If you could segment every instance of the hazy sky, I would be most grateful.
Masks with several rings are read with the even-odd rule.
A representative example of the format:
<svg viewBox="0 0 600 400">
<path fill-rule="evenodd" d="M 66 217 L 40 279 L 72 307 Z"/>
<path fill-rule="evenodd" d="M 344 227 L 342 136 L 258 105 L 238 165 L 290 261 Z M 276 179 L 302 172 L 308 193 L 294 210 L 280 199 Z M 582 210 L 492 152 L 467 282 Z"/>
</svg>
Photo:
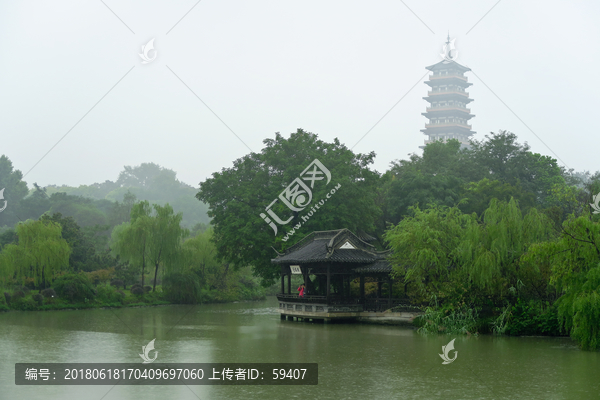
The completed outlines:
<svg viewBox="0 0 600 400">
<path fill-rule="evenodd" d="M 329 0 L 275 1 L 254 0 L 118 1 L 0 1 L 0 154 L 7 155 L 29 183 L 77 185 L 116 179 L 123 166 L 154 162 L 176 171 L 180 180 L 195 185 L 251 151 L 260 152 L 263 140 L 279 132 L 287 137 L 299 127 L 319 135 L 322 140 L 331 141 L 336 137 L 356 152 L 377 152 L 375 170 L 385 171 L 393 160 L 406 158 L 410 152 L 421 154 L 426 102 L 425 67 L 441 61 L 440 53 L 448 32 L 456 41 L 459 63 L 470 67 L 472 125 L 478 140 L 491 131 L 510 130 L 537 152 L 561 158 L 559 163 L 578 170 L 600 170 L 600 137 L 594 115 L 599 112 L 600 72 L 600 1 L 501 0 L 453 1 L 380 0 L 368 1 Z M 153 37 L 157 59 L 145 65 L 137 53 Z M 378 125 L 362 138 L 381 119 Z"/>
</svg>

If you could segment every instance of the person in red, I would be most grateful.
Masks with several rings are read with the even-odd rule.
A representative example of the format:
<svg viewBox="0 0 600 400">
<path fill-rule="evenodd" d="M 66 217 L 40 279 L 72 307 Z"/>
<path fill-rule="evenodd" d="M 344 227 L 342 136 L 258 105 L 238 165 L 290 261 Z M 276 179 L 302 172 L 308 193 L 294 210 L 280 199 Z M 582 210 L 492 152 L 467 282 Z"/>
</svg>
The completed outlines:
<svg viewBox="0 0 600 400">
<path fill-rule="evenodd" d="M 298 287 L 297 291 L 301 292 L 299 294 L 300 297 L 304 297 L 305 290 L 305 286 L 306 285 L 302 284 Z"/>
</svg>

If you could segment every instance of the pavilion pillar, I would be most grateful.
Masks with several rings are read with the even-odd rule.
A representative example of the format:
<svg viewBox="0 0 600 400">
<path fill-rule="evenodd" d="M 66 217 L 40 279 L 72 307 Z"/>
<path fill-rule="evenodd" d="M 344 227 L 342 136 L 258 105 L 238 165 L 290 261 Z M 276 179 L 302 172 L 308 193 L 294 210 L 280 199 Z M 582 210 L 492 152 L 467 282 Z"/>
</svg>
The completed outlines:
<svg viewBox="0 0 600 400">
<path fill-rule="evenodd" d="M 382 282 L 378 280 L 377 285 L 377 298 L 381 298 L 381 292 L 382 286 Z"/>
<path fill-rule="evenodd" d="M 288 294 L 291 294 L 291 273 L 287 275 L 288 279 Z"/>
<path fill-rule="evenodd" d="M 327 268 L 327 289 L 326 291 L 327 301 L 329 301 L 330 291 L 331 279 L 330 266 L 328 263 Z"/>
<path fill-rule="evenodd" d="M 281 279 L 281 293 L 284 294 L 285 294 L 285 291 L 284 276 L 282 272 Z"/>
<path fill-rule="evenodd" d="M 365 278 L 364 276 L 360 276 L 360 298 L 363 299 L 364 299 L 365 295 Z"/>
</svg>

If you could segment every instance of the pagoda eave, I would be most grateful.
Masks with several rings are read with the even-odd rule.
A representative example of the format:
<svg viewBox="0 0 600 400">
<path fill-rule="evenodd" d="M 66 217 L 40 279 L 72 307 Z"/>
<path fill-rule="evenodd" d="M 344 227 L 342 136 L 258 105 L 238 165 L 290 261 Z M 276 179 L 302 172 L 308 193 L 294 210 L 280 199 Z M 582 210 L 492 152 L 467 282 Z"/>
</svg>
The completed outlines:
<svg viewBox="0 0 600 400">
<path fill-rule="evenodd" d="M 468 120 L 472 118 L 476 115 L 467 113 L 468 112 L 461 111 L 458 113 L 456 113 L 456 110 L 449 110 L 447 111 L 430 111 L 422 113 L 420 114 L 430 119 L 433 118 L 437 118 L 445 116 L 454 116 L 456 115 Z"/>
<path fill-rule="evenodd" d="M 426 97 L 423 97 L 423 99 L 431 103 L 435 101 L 454 100 L 459 100 L 466 103 L 473 101 L 473 99 L 468 98 L 468 94 L 459 94 L 459 92 L 449 92 L 445 93 L 441 92 L 436 94 L 430 94 Z"/>
<path fill-rule="evenodd" d="M 432 80 L 425 81 L 424 83 L 431 87 L 443 84 L 448 84 L 450 83 L 459 85 L 466 88 L 467 87 L 472 86 L 472 83 L 469 83 L 464 81 L 457 78 L 452 79 L 451 77 L 448 78 Z"/>
</svg>

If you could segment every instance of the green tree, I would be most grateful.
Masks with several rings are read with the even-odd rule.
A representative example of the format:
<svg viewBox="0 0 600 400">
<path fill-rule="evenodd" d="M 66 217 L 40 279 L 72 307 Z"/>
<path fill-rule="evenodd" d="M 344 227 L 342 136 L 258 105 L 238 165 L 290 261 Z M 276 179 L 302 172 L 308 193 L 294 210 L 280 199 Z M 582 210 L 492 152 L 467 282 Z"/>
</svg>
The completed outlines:
<svg viewBox="0 0 600 400">
<path fill-rule="evenodd" d="M 173 214 L 173 209 L 168 205 L 163 207 L 156 204 L 152 206 L 146 200 L 134 205 L 131 211 L 131 221 L 118 226 L 113 232 L 113 240 L 112 245 L 113 253 L 119 256 L 137 268 L 141 273 L 142 286 L 144 286 L 145 275 L 147 266 L 154 266 L 154 278 L 153 291 L 155 290 L 160 266 L 167 270 L 177 268 L 180 261 L 181 253 L 180 249 L 183 238 L 188 235 L 188 231 L 181 227 L 182 214 Z M 153 216 L 152 209 L 155 213 Z"/>
<path fill-rule="evenodd" d="M 535 197 L 534 193 L 525 191 L 519 186 L 514 186 L 508 183 L 497 180 L 491 181 L 487 177 L 477 182 L 470 183 L 465 186 L 464 197 L 460 205 L 461 210 L 466 213 L 476 213 L 481 216 L 488 207 L 493 199 L 508 201 L 512 198 L 516 199 L 519 203 L 520 207 L 525 211 L 535 205 Z"/>
<path fill-rule="evenodd" d="M 61 227 L 61 237 L 66 240 L 72 250 L 69 259 L 69 264 L 70 270 L 74 272 L 85 271 L 93 271 L 92 264 L 95 251 L 93 244 L 86 235 L 82 232 L 80 227 L 75 221 L 74 217 L 63 217 L 61 213 L 56 213 L 51 216 L 45 214 L 39 220 L 46 222 L 53 222 L 58 223 Z"/>
<path fill-rule="evenodd" d="M 212 177 L 203 182 L 196 197 L 209 205 L 214 229 L 214 240 L 218 258 L 236 267 L 252 265 L 256 275 L 262 278 L 264 285 L 270 285 L 279 274 L 279 268 L 269 261 L 275 256 L 272 246 L 282 250 L 313 231 L 336 229 L 343 227 L 356 231 L 374 232 L 379 215 L 379 210 L 376 204 L 378 173 L 367 168 L 373 161 L 375 154 L 354 154 L 336 139 L 332 144 L 318 140 L 317 135 L 299 129 L 287 139 L 277 133 L 275 139 L 264 140 L 265 148 L 259 153 L 251 153 L 235 161 L 233 167 L 213 173 Z M 324 204 L 307 220 L 302 219 L 311 208 L 298 212 L 293 212 L 279 201 L 271 207 L 275 214 L 285 219 L 292 218 L 287 225 L 279 224 L 278 235 L 274 237 L 274 231 L 260 216 L 287 186 L 291 184 L 316 158 L 331 172 L 331 184 L 317 183 L 312 189 L 312 205 L 319 203 Z M 283 237 L 286 231 L 290 234 L 294 228 L 293 240 L 289 241 Z M 336 194 L 325 197 L 334 187 L 338 187 Z"/>
<path fill-rule="evenodd" d="M 413 208 L 414 216 L 406 218 L 387 232 L 385 236 L 393 252 L 390 259 L 396 276 L 404 278 L 406 282 L 417 284 L 427 299 L 433 295 L 442 298 L 455 296 L 454 300 L 466 300 L 477 302 L 486 297 L 502 302 L 509 293 L 508 289 L 517 287 L 519 280 L 538 290 L 545 274 L 534 265 L 521 265 L 520 258 L 532 244 L 547 240 L 553 236 L 552 223 L 546 216 L 533 208 L 523 217 L 515 199 L 506 202 L 492 200 L 481 221 L 474 214 L 465 215 L 456 207 L 435 206 L 424 210 Z M 545 287 L 542 296 L 548 296 Z M 456 288 L 462 289 L 457 295 Z"/>
<path fill-rule="evenodd" d="M 20 170 L 14 170 L 12 162 L 3 154 L 0 158 L 0 190 L 4 189 L 3 195 L 4 201 L 0 199 L 0 208 L 4 207 L 6 202 L 6 209 L 0 213 L 0 227 L 5 226 L 12 226 L 17 223 L 20 219 L 18 215 L 19 208 L 19 204 L 28 193 L 27 183 L 22 180 L 23 176 Z"/>
<path fill-rule="evenodd" d="M 477 166 L 471 152 L 460 148 L 460 143 L 456 140 L 451 140 L 445 143 L 439 141 L 426 145 L 422 157 L 412 154 L 409 160 L 404 160 L 393 162 L 390 172 L 393 176 L 387 191 L 387 207 L 391 223 L 397 223 L 409 212 L 409 208 L 418 204 L 422 206 L 433 204 L 451 207 L 459 203 L 463 195 L 463 188 L 468 182 L 477 181 L 483 177 L 482 172 Z"/>
<path fill-rule="evenodd" d="M 19 280 L 26 278 L 32 278 L 36 286 L 43 287 L 51 283 L 57 273 L 68 269 L 71 250 L 66 240 L 62 238 L 60 224 L 52 221 L 35 221 L 29 220 L 23 223 L 19 223 L 16 227 L 18 238 L 18 244 L 9 244 L 5 246 L 0 254 L 0 275 L 5 279 L 14 277 Z"/>
<path fill-rule="evenodd" d="M 558 309 L 560 320 L 563 326 L 583 349 L 594 350 L 600 349 L 600 223 L 589 216 L 570 217 L 564 222 L 561 237 L 557 240 L 540 243 L 532 247 L 531 251 L 524 257 L 524 262 L 536 265 L 546 265 L 551 267 L 552 271 L 551 282 L 556 285 L 562 295 L 558 300 Z"/>
</svg>

